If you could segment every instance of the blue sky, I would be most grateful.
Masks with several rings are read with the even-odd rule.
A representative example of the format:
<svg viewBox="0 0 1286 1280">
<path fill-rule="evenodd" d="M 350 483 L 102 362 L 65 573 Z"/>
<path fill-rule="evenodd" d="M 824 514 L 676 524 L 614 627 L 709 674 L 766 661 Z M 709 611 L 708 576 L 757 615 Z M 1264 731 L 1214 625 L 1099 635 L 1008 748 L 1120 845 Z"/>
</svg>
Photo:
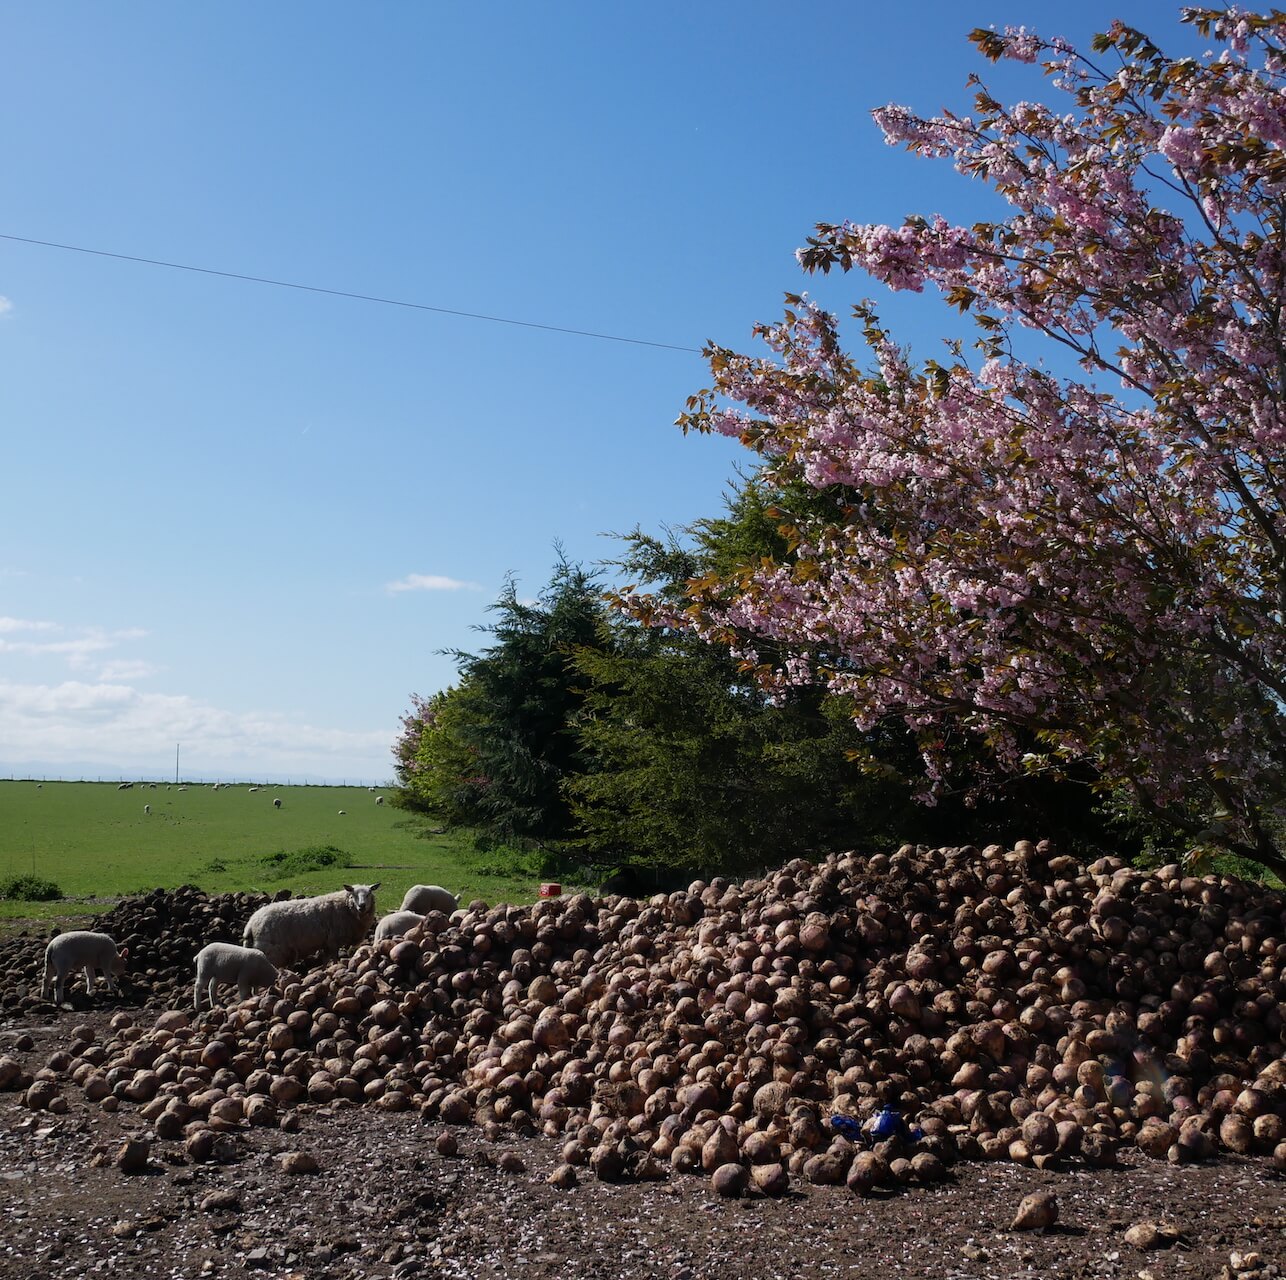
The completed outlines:
<svg viewBox="0 0 1286 1280">
<path fill-rule="evenodd" d="M 390 748 L 411 696 L 449 685 L 455 666 L 437 650 L 485 645 L 477 630 L 508 573 L 531 596 L 548 580 L 557 544 L 586 564 L 618 553 L 608 532 L 682 524 L 715 512 L 742 451 L 729 441 L 682 437 L 672 421 L 707 375 L 699 356 L 286 290 L 0 241 L 0 776 L 166 776 L 180 742 L 184 774 L 197 777 L 386 781 Z M 885 296 L 866 278 L 806 282 L 792 256 L 818 220 L 899 221 L 911 211 L 968 219 L 996 211 L 983 188 L 884 145 L 868 111 L 893 100 L 921 110 L 968 109 L 970 71 L 1009 98 L 1048 96 L 1038 71 L 983 63 L 963 37 L 972 26 L 1024 24 L 1080 42 L 1118 15 L 1175 48 L 1188 46 L 1171 3 L 1076 4 L 954 0 L 907 6 L 717 3 L 694 4 L 1 4 L 0 233 L 695 348 L 708 339 L 746 348 L 753 322 L 777 317 L 783 291 L 807 289 L 837 310 L 872 295 L 896 335 L 927 356 L 954 321 L 935 299 Z"/>
</svg>

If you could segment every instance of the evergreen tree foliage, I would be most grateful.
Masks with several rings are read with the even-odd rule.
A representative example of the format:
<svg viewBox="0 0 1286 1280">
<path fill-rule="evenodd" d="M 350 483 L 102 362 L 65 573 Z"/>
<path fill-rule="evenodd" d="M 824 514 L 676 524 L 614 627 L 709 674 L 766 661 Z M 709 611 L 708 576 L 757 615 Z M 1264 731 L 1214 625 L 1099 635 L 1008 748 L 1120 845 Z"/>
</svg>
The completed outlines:
<svg viewBox="0 0 1286 1280">
<path fill-rule="evenodd" d="M 409 801 L 457 823 L 474 827 L 491 840 L 546 843 L 567 837 L 571 815 L 561 790 L 565 778 L 587 767 L 576 724 L 583 699 L 571 660 L 578 648 L 593 644 L 605 607 L 597 578 L 579 566 L 560 560 L 548 585 L 536 601 L 521 600 L 511 579 L 491 609 L 498 616 L 487 629 L 493 642 L 477 653 L 455 651 L 460 673 L 458 686 L 419 706 L 423 713 L 408 731 L 416 738 L 408 754 L 413 766 L 400 770 Z"/>
</svg>

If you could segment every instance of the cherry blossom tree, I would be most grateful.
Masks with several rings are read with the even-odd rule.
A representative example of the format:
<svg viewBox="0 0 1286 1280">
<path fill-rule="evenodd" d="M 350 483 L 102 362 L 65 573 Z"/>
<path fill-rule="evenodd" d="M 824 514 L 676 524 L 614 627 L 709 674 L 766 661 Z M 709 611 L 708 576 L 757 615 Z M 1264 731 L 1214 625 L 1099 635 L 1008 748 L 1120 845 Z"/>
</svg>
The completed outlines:
<svg viewBox="0 0 1286 1280">
<path fill-rule="evenodd" d="M 946 359 L 917 365 L 891 338 L 868 303 L 857 308 L 870 354 L 859 361 L 844 352 L 837 320 L 804 297 L 791 297 L 783 321 L 755 329 L 772 353 L 754 357 L 711 346 L 712 387 L 690 400 L 682 427 L 730 434 L 758 453 L 771 483 L 807 482 L 826 502 L 782 517 L 793 555 L 690 582 L 685 605 L 627 591 L 625 604 L 644 620 L 688 629 L 731 648 L 770 687 L 817 680 L 850 699 L 863 728 L 897 715 L 916 731 L 931 777 L 947 785 L 953 744 L 968 734 L 1001 771 L 1052 770 L 1089 761 L 1103 783 L 1204 847 L 1230 850 L 1286 876 L 1281 819 L 1286 816 L 1286 344 L 1282 330 L 1286 249 L 1286 14 L 1186 8 L 1181 17 L 1217 47 L 1200 58 L 1167 56 L 1142 33 L 1117 23 L 1084 53 L 1021 28 L 972 33 L 984 57 L 1040 64 L 1063 103 L 1002 105 L 977 78 L 974 114 L 924 118 L 896 105 L 873 112 L 888 141 L 986 183 L 1008 203 L 1007 217 L 964 227 L 940 217 L 911 217 L 902 225 L 821 225 L 798 257 L 807 272 L 860 269 L 896 291 L 934 287 L 978 328 L 975 345 L 949 344 Z"/>
</svg>

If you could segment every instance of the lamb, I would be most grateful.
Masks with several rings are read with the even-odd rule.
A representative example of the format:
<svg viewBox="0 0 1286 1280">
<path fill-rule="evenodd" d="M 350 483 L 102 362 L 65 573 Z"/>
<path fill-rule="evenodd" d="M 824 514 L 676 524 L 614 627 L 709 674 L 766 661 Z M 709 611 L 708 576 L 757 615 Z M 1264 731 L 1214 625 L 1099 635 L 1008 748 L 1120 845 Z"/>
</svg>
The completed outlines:
<svg viewBox="0 0 1286 1280">
<path fill-rule="evenodd" d="M 376 806 L 383 806 L 384 802 L 384 795 L 377 795 L 375 799 Z"/>
<path fill-rule="evenodd" d="M 282 802 L 281 798 L 277 797 L 272 800 L 273 808 L 279 809 L 281 808 Z"/>
<path fill-rule="evenodd" d="M 144 809 L 145 815 L 150 815 L 151 812 L 151 808 L 150 804 L 145 804 Z"/>
<path fill-rule="evenodd" d="M 400 937 L 416 926 L 422 923 L 425 918 L 423 914 L 407 910 L 400 910 L 386 915 L 379 921 L 375 931 L 375 941 Z"/>
<path fill-rule="evenodd" d="M 433 910 L 441 911 L 448 916 L 457 909 L 460 900 L 459 896 L 438 885 L 417 885 L 408 889 L 401 904 L 400 911 L 411 911 L 423 914 Z"/>
<path fill-rule="evenodd" d="M 243 945 L 261 950 L 273 964 L 283 968 L 320 951 L 334 958 L 342 948 L 354 946 L 364 938 L 374 923 L 376 911 L 374 893 L 380 887 L 378 883 L 346 885 L 343 890 L 315 897 L 271 902 L 255 911 L 245 926 Z"/>
<path fill-rule="evenodd" d="M 194 1008 L 200 1010 L 202 993 L 207 994 L 211 1009 L 215 1006 L 216 989 L 220 982 L 237 984 L 239 999 L 245 1001 L 256 989 L 270 987 L 277 978 L 277 969 L 260 950 L 241 947 L 231 943 L 215 942 L 207 945 L 196 956 L 196 970 L 194 988 Z"/>
<path fill-rule="evenodd" d="M 50 941 L 46 949 L 41 998 L 48 998 L 52 986 L 56 1004 L 63 1004 L 67 975 L 77 968 L 83 969 L 87 993 L 92 994 L 96 984 L 96 970 L 102 972 L 108 991 L 114 994 L 117 990 L 114 978 L 125 972 L 128 948 L 123 948 L 118 952 L 114 940 L 105 933 L 78 930 L 59 934 Z"/>
</svg>

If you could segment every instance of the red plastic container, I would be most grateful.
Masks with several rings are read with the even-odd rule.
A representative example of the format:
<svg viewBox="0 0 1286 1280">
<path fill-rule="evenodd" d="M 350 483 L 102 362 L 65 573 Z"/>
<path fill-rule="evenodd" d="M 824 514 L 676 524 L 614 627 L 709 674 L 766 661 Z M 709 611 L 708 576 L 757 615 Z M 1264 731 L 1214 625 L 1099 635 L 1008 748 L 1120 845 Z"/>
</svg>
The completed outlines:
<svg viewBox="0 0 1286 1280">
<path fill-rule="evenodd" d="M 539 896 L 543 898 L 548 898 L 560 896 L 562 891 L 560 882 L 546 882 L 540 884 L 539 891 Z"/>
</svg>

